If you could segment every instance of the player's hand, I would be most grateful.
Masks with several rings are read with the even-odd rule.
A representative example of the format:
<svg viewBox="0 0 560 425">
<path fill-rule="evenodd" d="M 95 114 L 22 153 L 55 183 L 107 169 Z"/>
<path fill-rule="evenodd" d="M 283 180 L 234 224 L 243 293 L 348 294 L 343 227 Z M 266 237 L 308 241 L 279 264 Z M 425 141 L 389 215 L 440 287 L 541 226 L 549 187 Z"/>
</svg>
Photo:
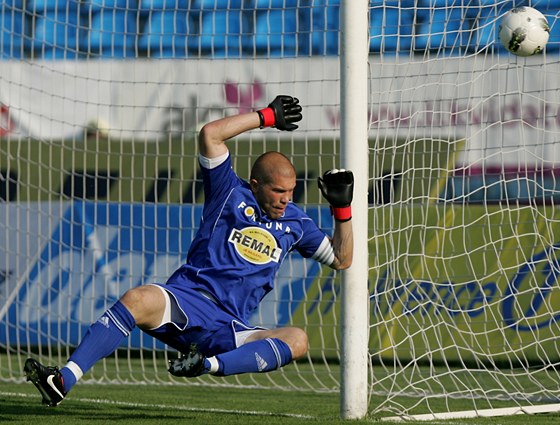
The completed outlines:
<svg viewBox="0 0 560 425">
<path fill-rule="evenodd" d="M 353 197 L 354 178 L 352 171 L 341 169 L 342 170 L 334 169 L 325 172 L 322 178 L 318 177 L 318 184 L 323 196 L 329 203 L 332 207 L 346 207 L 351 204 Z"/>
<path fill-rule="evenodd" d="M 288 131 L 292 131 L 298 128 L 298 125 L 293 124 L 302 120 L 302 108 L 297 98 L 286 95 L 278 95 L 268 106 L 268 108 L 258 111 L 260 119 L 260 127 L 270 127 L 272 126 L 280 130 Z"/>
<path fill-rule="evenodd" d="M 275 119 L 275 127 L 280 130 L 293 131 L 299 127 L 294 123 L 302 120 L 302 108 L 299 104 L 299 99 L 285 95 L 278 95 L 268 106 L 274 111 Z"/>
<path fill-rule="evenodd" d="M 351 205 L 353 197 L 354 179 L 352 171 L 341 169 L 334 169 L 325 172 L 322 177 L 318 177 L 318 185 L 324 197 L 331 205 L 333 214 L 336 220 L 343 222 L 352 219 Z"/>
</svg>

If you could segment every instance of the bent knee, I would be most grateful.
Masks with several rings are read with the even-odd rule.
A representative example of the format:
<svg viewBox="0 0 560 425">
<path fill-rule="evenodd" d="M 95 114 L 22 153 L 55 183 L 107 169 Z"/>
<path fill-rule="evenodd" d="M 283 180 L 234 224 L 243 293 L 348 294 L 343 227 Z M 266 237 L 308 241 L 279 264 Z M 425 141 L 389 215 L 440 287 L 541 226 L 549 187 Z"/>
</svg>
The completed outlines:
<svg viewBox="0 0 560 425">
<path fill-rule="evenodd" d="M 291 332 L 291 336 L 289 344 L 292 354 L 293 360 L 298 360 L 305 356 L 308 350 L 308 337 L 305 331 L 299 328 L 292 328 Z"/>
<path fill-rule="evenodd" d="M 308 350 L 308 336 L 304 330 L 296 327 L 286 327 L 282 328 L 278 328 L 270 330 L 262 330 L 255 332 L 246 339 L 245 342 L 246 343 L 267 338 L 277 338 L 287 344 L 290 349 L 292 356 L 292 360 L 297 360 L 305 356 Z"/>
<path fill-rule="evenodd" d="M 165 301 L 159 289 L 151 285 L 147 285 L 134 288 L 127 291 L 120 299 L 122 303 L 130 312 L 139 326 L 146 325 L 148 326 L 157 321 L 163 310 Z"/>
<path fill-rule="evenodd" d="M 139 308 L 143 308 L 147 298 L 149 296 L 147 292 L 145 287 L 138 287 L 127 290 L 121 297 L 121 302 L 130 310 L 134 310 Z"/>
</svg>

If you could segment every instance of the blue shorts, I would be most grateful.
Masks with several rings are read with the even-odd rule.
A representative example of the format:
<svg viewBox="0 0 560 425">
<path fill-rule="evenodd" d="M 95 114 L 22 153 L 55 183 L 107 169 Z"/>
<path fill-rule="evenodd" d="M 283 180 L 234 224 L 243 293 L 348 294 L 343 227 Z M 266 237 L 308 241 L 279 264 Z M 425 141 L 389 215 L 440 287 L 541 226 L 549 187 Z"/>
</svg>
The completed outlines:
<svg viewBox="0 0 560 425">
<path fill-rule="evenodd" d="M 262 329 L 250 326 L 222 309 L 219 304 L 200 291 L 186 287 L 178 282 L 169 282 L 165 284 L 153 284 L 164 289 L 170 295 L 172 313 L 170 322 L 151 330 L 142 330 L 146 333 L 182 353 L 188 353 L 191 343 L 196 343 L 200 352 L 208 357 L 233 350 L 238 347 L 238 337 L 240 333 Z"/>
</svg>

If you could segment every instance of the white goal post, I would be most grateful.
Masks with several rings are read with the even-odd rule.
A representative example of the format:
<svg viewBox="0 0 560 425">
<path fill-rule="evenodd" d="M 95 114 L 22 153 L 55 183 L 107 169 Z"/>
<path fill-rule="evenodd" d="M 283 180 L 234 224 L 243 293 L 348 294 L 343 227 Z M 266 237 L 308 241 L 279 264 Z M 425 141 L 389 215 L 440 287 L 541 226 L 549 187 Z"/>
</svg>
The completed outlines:
<svg viewBox="0 0 560 425">
<path fill-rule="evenodd" d="M 341 163 L 343 168 L 351 169 L 356 177 L 355 181 L 353 206 L 354 256 L 352 267 L 344 272 L 342 281 L 341 298 L 341 417 L 347 419 L 363 418 L 367 413 L 368 403 L 368 328 L 368 258 L 368 233 L 362 230 L 368 228 L 368 175 L 369 165 L 368 142 L 368 29 L 369 23 L 368 14 L 364 13 L 368 4 L 367 0 L 343 2 L 341 10 L 341 42 L 342 48 L 340 61 L 341 89 Z"/>
<path fill-rule="evenodd" d="M 214 118 L 262 107 L 282 92 L 300 97 L 305 117 L 297 131 L 258 130 L 230 142 L 236 172 L 247 178 L 251 162 L 264 150 L 280 150 L 292 159 L 298 172 L 294 199 L 327 231 L 332 230 L 332 217 L 318 190 L 316 180 L 328 168 L 353 169 L 356 178 L 353 211 L 355 258 L 352 268 L 340 274 L 293 254 L 282 266 L 273 291 L 252 318 L 254 324 L 268 327 L 291 325 L 305 328 L 310 338 L 308 357 L 273 373 L 177 380 L 166 372 L 167 359 L 178 353 L 137 331 L 112 355 L 95 365 L 79 384 L 104 383 L 256 388 L 340 393 L 340 417 L 409 421 L 559 412 L 560 403 L 560 351 L 557 342 L 560 325 L 560 221 L 558 217 L 560 190 L 560 0 L 177 0 L 173 3 L 161 0 L 2 0 L 0 9 L 0 382 L 23 382 L 23 363 L 29 355 L 54 366 L 63 364 L 91 323 L 129 287 L 165 279 L 184 259 L 201 214 L 202 188 L 197 165 L 196 134 L 201 125 Z M 552 32 L 544 53 L 526 58 L 514 57 L 501 46 L 496 35 L 500 19 L 512 7 L 527 5 L 538 8 L 547 18 Z"/>
</svg>

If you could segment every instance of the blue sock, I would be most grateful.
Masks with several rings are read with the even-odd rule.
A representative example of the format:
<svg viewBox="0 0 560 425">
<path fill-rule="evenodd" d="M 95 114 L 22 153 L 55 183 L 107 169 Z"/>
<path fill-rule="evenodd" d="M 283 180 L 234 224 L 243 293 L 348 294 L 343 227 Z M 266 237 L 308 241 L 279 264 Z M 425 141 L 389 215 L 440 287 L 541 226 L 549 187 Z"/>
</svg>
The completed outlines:
<svg viewBox="0 0 560 425">
<path fill-rule="evenodd" d="M 254 341 L 243 345 L 229 352 L 215 356 L 217 363 L 217 370 L 209 372 L 218 376 L 226 376 L 245 373 L 249 373 L 266 372 L 277 369 L 292 362 L 292 354 L 288 345 L 280 339 L 274 338 L 266 338 L 268 339 Z M 211 370 L 211 362 L 207 358 L 206 363 L 207 369 Z"/>
<path fill-rule="evenodd" d="M 94 323 L 90 327 L 79 345 L 70 357 L 67 365 L 61 369 L 61 373 L 64 380 L 64 386 L 67 393 L 81 377 L 85 373 L 98 361 L 114 352 L 120 344 L 123 339 L 128 336 L 135 326 L 135 321 L 128 309 L 119 301 L 118 301 L 109 309 Z"/>
</svg>

